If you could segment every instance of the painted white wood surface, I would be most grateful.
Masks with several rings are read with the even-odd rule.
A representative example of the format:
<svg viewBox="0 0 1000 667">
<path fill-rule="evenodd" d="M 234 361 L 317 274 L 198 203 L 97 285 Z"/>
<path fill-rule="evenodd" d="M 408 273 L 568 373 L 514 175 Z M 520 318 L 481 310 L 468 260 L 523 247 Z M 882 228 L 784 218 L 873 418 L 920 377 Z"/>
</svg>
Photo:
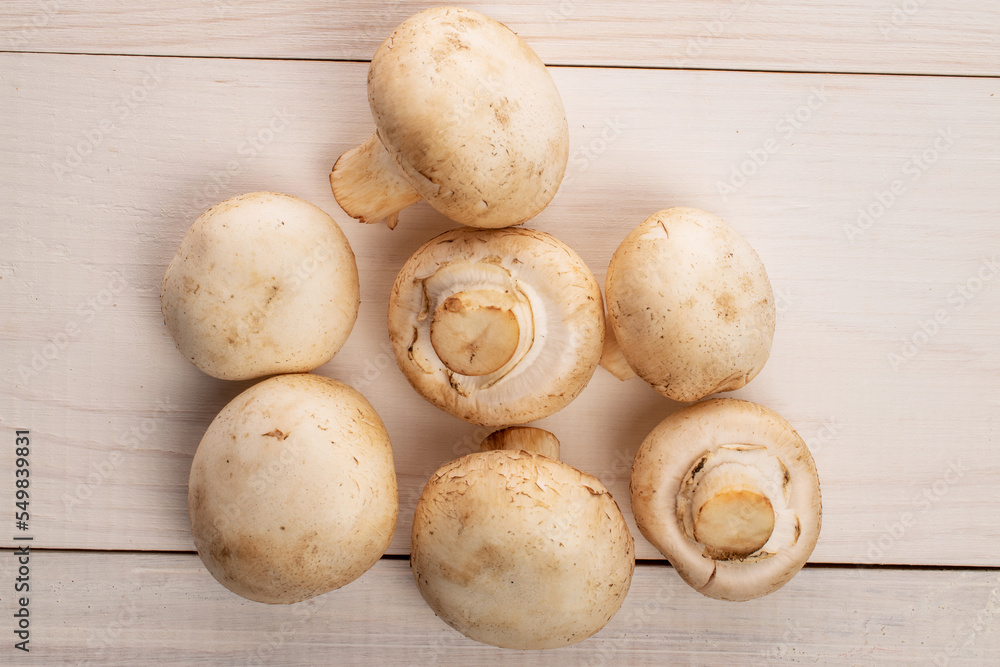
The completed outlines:
<svg viewBox="0 0 1000 667">
<path fill-rule="evenodd" d="M 693 205 L 718 213 L 740 230 L 760 252 L 774 285 L 780 313 L 772 357 L 760 376 L 736 395 L 769 405 L 790 420 L 814 448 L 824 495 L 824 526 L 813 562 L 998 566 L 1000 545 L 998 416 L 1000 412 L 1000 224 L 1000 98 L 996 79 L 555 68 L 570 120 L 572 144 L 569 172 L 555 202 L 530 225 L 551 232 L 577 249 L 601 281 L 616 244 L 646 215 L 670 205 Z M 158 297 L 160 277 L 189 224 L 206 206 L 240 192 L 268 188 L 304 197 L 331 212 L 348 234 L 360 264 L 363 303 L 358 323 L 345 350 L 319 372 L 349 381 L 364 392 L 386 420 L 394 446 L 401 491 L 400 523 L 390 553 L 408 552 L 409 517 L 423 483 L 440 464 L 475 447 L 485 431 L 458 421 L 425 403 L 406 384 L 389 354 L 384 320 L 388 290 L 398 268 L 420 243 L 451 225 L 423 204 L 405 212 L 398 230 L 361 226 L 346 217 L 330 194 L 326 174 L 338 155 L 370 134 L 363 63 L 1 54 L 2 96 L 0 213 L 3 217 L 0 415 L 4 429 L 30 428 L 34 437 L 35 545 L 48 548 L 191 550 L 185 487 L 191 456 L 214 413 L 249 383 L 227 383 L 204 376 L 180 356 L 162 325 Z M 603 479 L 632 523 L 627 492 L 630 460 L 647 431 L 677 407 L 637 381 L 621 384 L 599 369 L 588 389 L 564 411 L 542 422 L 564 442 L 564 460 Z M 636 530 L 639 557 L 660 557 Z M 0 479 L 9 479 L 13 458 L 1 457 Z"/>
<path fill-rule="evenodd" d="M 550 2 L 472 2 L 463 3 L 498 19 L 527 39 L 547 64 L 792 71 L 991 75 L 1000 74 L 1000 7 L 989 0 L 908 0 L 813 2 L 804 3 L 791 0 L 650 0 L 615 2 L 608 0 L 557 0 Z M 399 22 L 434 3 L 407 0 L 332 2 L 317 0 L 101 0 L 5 0 L 0 6 L 0 50 L 84 53 L 366 60 Z"/>
<path fill-rule="evenodd" d="M 939 664 L 944 665 L 988 665 L 1000 654 L 1000 572 L 963 570 L 896 570 L 808 567 L 783 589 L 763 599 L 731 604 L 703 597 L 686 586 L 669 566 L 639 566 L 622 608 L 602 631 L 578 644 L 552 651 L 505 651 L 473 642 L 438 620 L 419 595 L 406 560 L 383 560 L 359 579 L 341 589 L 295 605 L 268 605 L 242 600 L 216 583 L 194 554 L 118 554 L 43 552 L 31 556 L 35 586 L 30 604 L 37 634 L 30 645 L 33 664 L 205 664 L 218 665 L 387 664 L 392 665 L 491 664 L 599 666 L 693 664 L 704 665 L 817 663 L 835 665 Z M 12 559 L 0 553 L 0 573 L 8 580 Z M 5 599 L 4 617 L 14 612 Z"/>
</svg>

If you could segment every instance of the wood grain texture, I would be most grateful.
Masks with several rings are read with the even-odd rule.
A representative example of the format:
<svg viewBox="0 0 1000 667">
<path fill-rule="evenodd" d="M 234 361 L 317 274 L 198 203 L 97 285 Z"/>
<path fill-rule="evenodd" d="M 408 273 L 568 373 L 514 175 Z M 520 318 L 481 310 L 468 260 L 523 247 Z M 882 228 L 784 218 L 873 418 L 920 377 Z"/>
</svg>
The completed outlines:
<svg viewBox="0 0 1000 667">
<path fill-rule="evenodd" d="M 875 3 L 858 0 L 805 4 L 788 0 L 695 0 L 620 2 L 585 0 L 562 0 L 554 2 L 463 3 L 506 23 L 526 39 L 548 64 L 675 68 L 970 75 L 1000 74 L 1000 9 L 992 2 L 897 0 Z M 367 60 L 398 23 L 430 4 L 408 0 L 335 2 L 298 0 L 276 3 L 263 0 L 176 0 L 167 3 L 150 0 L 106 0 L 97 4 L 80 0 L 7 0 L 0 8 L 0 49 L 17 51 L 270 58 Z"/>
<path fill-rule="evenodd" d="M 436 618 L 420 596 L 406 560 L 383 559 L 359 579 L 338 590 L 295 605 L 266 605 L 237 598 L 212 579 L 196 555 L 70 553 L 41 551 L 33 553 L 31 616 L 36 633 L 31 642 L 31 658 L 44 664 L 198 664 L 231 665 L 369 664 L 376 657 L 385 664 L 476 665 L 512 661 L 520 665 L 571 665 L 575 666 L 692 664 L 707 665 L 807 663 L 864 665 L 907 664 L 986 665 L 1000 650 L 1000 571 L 887 570 L 809 567 L 775 595 L 743 603 L 727 603 L 703 597 L 686 586 L 669 566 L 639 565 L 623 607 L 602 631 L 578 644 L 551 651 L 505 651 L 471 641 Z M 8 579 L 13 558 L 0 552 L 0 574 Z M 9 599 L 2 606 L 13 613 Z"/>
<path fill-rule="evenodd" d="M 576 249 L 603 283 L 605 267 L 621 238 L 651 212 L 673 205 L 699 206 L 727 219 L 754 244 L 770 274 L 780 312 L 771 359 L 758 379 L 734 395 L 763 403 L 789 419 L 815 451 L 824 497 L 824 525 L 813 562 L 999 565 L 1000 513 L 996 513 L 1000 400 L 1000 275 L 998 84 L 992 79 L 558 68 L 553 71 L 570 117 L 571 149 L 568 174 L 553 204 L 529 226 L 551 232 Z M 424 240 L 452 225 L 422 203 L 407 210 L 394 233 L 348 220 L 332 198 L 326 177 L 335 158 L 371 133 L 363 63 L 1 54 L 1 104 L 9 120 L 0 127 L 2 245 L 0 249 L 0 338 L 3 342 L 0 425 L 33 431 L 36 544 L 49 548 L 191 550 L 186 508 L 186 476 L 196 444 L 217 410 L 250 383 L 227 383 L 204 376 L 179 355 L 163 326 L 158 297 L 163 272 L 188 226 L 208 205 L 242 192 L 267 188 L 300 196 L 331 212 L 351 239 L 361 270 L 363 307 L 345 350 L 319 371 L 360 388 L 379 411 L 393 439 L 401 494 L 400 522 L 390 553 L 407 553 L 410 515 L 425 480 L 443 462 L 474 449 L 487 432 L 441 413 L 413 393 L 391 359 L 385 323 L 388 290 L 401 264 Z M 621 384 L 600 368 L 586 391 L 564 411 L 541 422 L 563 441 L 564 460 L 603 479 L 629 519 L 641 558 L 660 557 L 634 530 L 627 492 L 631 459 L 648 430 L 678 407 L 638 381 Z M 13 458 L 2 457 L 0 479 L 10 478 Z"/>
</svg>

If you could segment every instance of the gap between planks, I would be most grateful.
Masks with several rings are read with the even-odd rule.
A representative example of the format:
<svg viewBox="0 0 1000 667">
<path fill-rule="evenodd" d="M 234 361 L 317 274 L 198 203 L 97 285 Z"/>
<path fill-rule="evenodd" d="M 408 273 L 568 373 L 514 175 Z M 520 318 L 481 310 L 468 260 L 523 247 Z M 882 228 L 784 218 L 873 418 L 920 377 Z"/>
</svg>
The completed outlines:
<svg viewBox="0 0 1000 667">
<path fill-rule="evenodd" d="M 547 62 L 545 67 L 554 68 L 603 70 L 640 70 L 665 71 L 723 72 L 762 74 L 862 76 L 961 79 L 1000 79 L 1000 75 L 954 73 L 933 73 L 858 71 L 849 72 L 828 70 L 797 69 L 728 68 L 706 67 L 672 67 L 668 66 L 613 64 L 605 65 L 594 65 L 570 63 Z M 188 60 L 278 61 L 287 62 L 315 62 L 369 64 L 370 60 L 364 59 L 257 56 L 232 56 L 110 53 L 79 51 L 21 51 L 0 49 L 0 54 L 10 54 L 56 56 L 78 56 L 144 58 L 164 58 Z"/>
</svg>

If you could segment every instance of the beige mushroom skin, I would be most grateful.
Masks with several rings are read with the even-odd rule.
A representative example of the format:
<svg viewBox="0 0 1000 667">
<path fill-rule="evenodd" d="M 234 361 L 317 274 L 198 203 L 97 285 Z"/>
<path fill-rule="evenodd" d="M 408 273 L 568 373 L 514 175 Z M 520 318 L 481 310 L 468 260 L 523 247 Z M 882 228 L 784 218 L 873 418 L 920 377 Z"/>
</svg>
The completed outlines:
<svg viewBox="0 0 1000 667">
<path fill-rule="evenodd" d="M 251 600 L 268 603 L 293 603 L 342 587 L 367 571 L 387 549 L 397 524 L 398 498 L 392 451 L 387 431 L 375 410 L 359 392 L 341 382 L 309 373 L 276 376 L 252 386 L 231 401 L 213 420 L 197 449 L 190 473 L 188 499 L 192 533 L 197 551 L 210 573 L 229 590 Z"/>
<path fill-rule="evenodd" d="M 746 600 L 769 594 L 787 583 L 803 566 L 814 549 L 821 528 L 821 498 L 817 471 L 810 451 L 789 423 L 771 410 L 754 403 L 733 399 L 709 399 L 678 411 L 662 421 L 644 440 L 633 462 L 630 491 L 632 508 L 640 532 L 665 555 L 687 583 L 706 596 L 728 600 Z"/>
<path fill-rule="evenodd" d="M 548 234 L 525 228 L 491 230 L 460 228 L 439 235 L 417 250 L 400 270 L 391 291 L 388 313 L 389 332 L 397 363 L 413 387 L 432 404 L 468 422 L 493 426 L 521 424 L 552 414 L 571 402 L 589 382 L 600 360 L 604 335 L 603 307 L 599 284 L 575 251 Z"/>
<path fill-rule="evenodd" d="M 666 397 L 688 403 L 717 392 L 736 390 L 754 378 L 764 366 L 770 352 L 775 322 L 774 296 L 764 267 L 756 252 L 742 236 L 718 217 L 694 208 L 672 208 L 655 213 L 627 235 L 614 254 L 607 273 L 606 292 L 610 328 L 630 369 Z M 602 363 L 621 379 L 629 374 L 609 351 Z"/>
<path fill-rule="evenodd" d="M 520 436 L 501 432 L 500 449 L 467 455 L 441 467 L 426 485 L 415 510 L 411 544 L 411 563 L 415 580 L 426 602 L 442 620 L 472 639 L 503 648 L 526 649 L 556 648 L 578 642 L 600 630 L 618 611 L 628 591 L 634 568 L 634 543 L 619 508 L 600 480 L 545 455 L 510 447 L 531 446 L 531 429 L 520 429 Z M 553 437 L 548 433 L 541 445 L 551 451 Z"/>
<path fill-rule="evenodd" d="M 340 157 L 331 172 L 331 185 L 337 201 L 348 214 L 370 224 L 387 218 L 391 229 L 400 210 L 422 198 L 448 218 L 465 225 L 489 229 L 520 224 L 540 213 L 556 193 L 568 161 L 568 127 L 561 99 L 548 70 L 528 45 L 507 27 L 475 11 L 454 7 L 442 7 L 425 10 L 404 21 L 374 53 L 368 76 L 368 95 L 377 132 L 364 144 Z"/>
<path fill-rule="evenodd" d="M 192 224 L 167 270 L 161 286 L 161 307 L 165 324 L 181 353 L 206 374 L 225 380 L 248 380 L 274 374 L 312 371 L 330 360 L 346 342 L 356 319 L 360 302 L 359 278 L 355 258 L 346 236 L 332 218 L 316 206 L 293 196 L 271 192 L 253 192 L 229 199 L 209 209 Z"/>
</svg>

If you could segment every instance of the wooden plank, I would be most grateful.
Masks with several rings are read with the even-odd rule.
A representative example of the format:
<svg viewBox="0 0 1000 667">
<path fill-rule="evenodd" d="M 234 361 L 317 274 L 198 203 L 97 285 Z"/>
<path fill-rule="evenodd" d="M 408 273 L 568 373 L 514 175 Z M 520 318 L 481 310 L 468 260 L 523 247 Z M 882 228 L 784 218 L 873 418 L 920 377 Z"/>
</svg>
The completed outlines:
<svg viewBox="0 0 1000 667">
<path fill-rule="evenodd" d="M 814 447 L 824 492 L 825 521 L 814 562 L 1000 565 L 1000 517 L 997 513 L 1000 297 L 997 273 L 1000 159 L 996 82 L 979 79 L 557 68 L 553 73 L 567 103 L 572 143 L 569 172 L 554 203 L 530 225 L 551 232 L 578 250 L 600 279 L 619 240 L 648 214 L 671 205 L 694 205 L 724 216 L 752 242 L 767 266 L 779 303 L 778 329 L 771 359 L 761 375 L 737 396 L 759 401 L 785 415 Z M 486 432 L 442 414 L 412 392 L 389 355 L 384 320 L 388 290 L 399 266 L 420 243 L 451 225 L 423 204 L 405 212 L 400 228 L 363 227 L 347 219 L 330 194 L 326 175 L 336 156 L 371 133 L 363 63 L 347 63 L 1 54 L 3 124 L 0 128 L 0 209 L 4 242 L 0 245 L 3 439 L 15 428 L 30 428 L 34 442 L 35 533 L 38 545 L 53 548 L 191 550 L 184 496 L 189 463 L 201 435 L 216 411 L 249 383 L 226 383 L 203 376 L 179 356 L 162 324 L 158 301 L 159 281 L 189 223 L 207 206 L 239 192 L 270 188 L 304 197 L 329 211 L 344 226 L 360 262 L 363 304 L 356 329 L 342 353 L 319 372 L 346 380 L 363 391 L 384 417 L 393 440 L 401 491 L 401 518 L 391 553 L 407 553 L 411 511 L 424 481 L 440 464 L 473 448 Z M 620 384 L 601 369 L 577 402 L 542 423 L 563 440 L 565 461 L 603 478 L 631 522 L 627 491 L 630 460 L 646 433 L 676 406 L 637 381 Z M 640 558 L 659 556 L 635 531 Z M 13 458 L 0 457 L 0 479 L 9 479 Z"/>
<path fill-rule="evenodd" d="M 524 37 L 548 64 L 795 71 L 997 75 L 1000 71 L 1000 8 L 992 2 L 902 0 L 880 3 L 853 0 L 807 5 L 789 0 L 684 0 L 666 3 L 651 1 L 621 3 L 604 0 L 562 0 L 558 3 L 506 2 L 468 2 L 463 4 L 500 20 Z M 9 0 L 0 7 L 0 49 L 24 51 L 195 56 L 369 60 L 376 47 L 402 20 L 426 7 L 427 3 L 404 0 L 383 3 L 298 0 L 276 4 L 262 0 L 177 0 L 168 4 L 151 0 L 110 0 L 96 4 L 78 0 Z"/>
<path fill-rule="evenodd" d="M 375 655 L 386 664 L 490 664 L 511 659 L 522 665 L 779 664 L 797 662 L 836 664 L 984 664 L 1000 650 L 1000 572 L 993 570 L 892 570 L 808 567 L 777 593 L 741 604 L 707 599 L 686 586 L 669 566 L 638 565 L 624 606 L 603 630 L 581 643 L 551 651 L 506 651 L 471 641 L 438 620 L 419 595 L 406 560 L 383 560 L 359 579 L 338 590 L 295 605 L 266 605 L 237 598 L 214 581 L 195 555 L 67 553 L 40 551 L 31 553 L 30 656 L 47 664 L 69 664 L 83 660 L 107 665 L 162 664 L 368 664 Z M 4 581 L 13 578 L 13 555 L 0 552 Z M 13 603 L 5 601 L 5 627 L 12 625 Z"/>
</svg>

